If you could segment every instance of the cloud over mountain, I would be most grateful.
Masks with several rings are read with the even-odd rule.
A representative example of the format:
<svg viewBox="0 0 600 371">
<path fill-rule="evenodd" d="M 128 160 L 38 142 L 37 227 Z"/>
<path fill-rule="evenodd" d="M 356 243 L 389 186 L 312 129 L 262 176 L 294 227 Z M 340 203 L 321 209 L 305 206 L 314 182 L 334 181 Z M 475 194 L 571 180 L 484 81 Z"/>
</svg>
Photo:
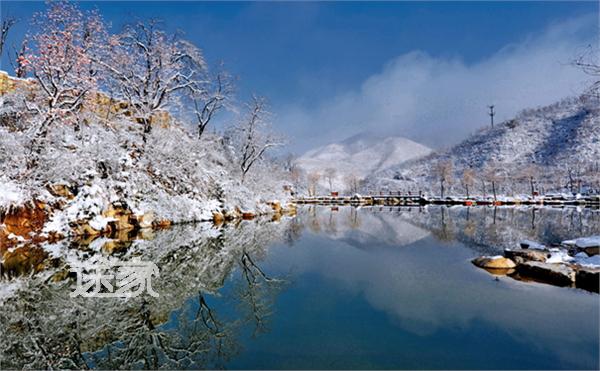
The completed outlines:
<svg viewBox="0 0 600 371">
<path fill-rule="evenodd" d="M 436 148 L 454 144 L 476 129 L 488 124 L 487 105 L 493 103 L 497 108 L 497 121 L 510 118 L 522 109 L 549 104 L 562 98 L 582 92 L 589 78 L 570 63 L 583 48 L 593 42 L 597 21 L 595 16 L 589 15 L 552 25 L 542 32 L 510 45 L 475 63 L 467 63 L 459 57 L 436 57 L 421 51 L 411 51 L 387 63 L 381 72 L 368 78 L 356 89 L 334 97 L 318 106 L 311 108 L 292 106 L 279 110 L 279 120 L 296 138 L 311 138 L 310 146 L 333 142 L 342 133 L 346 136 L 366 131 L 379 134 L 400 135 Z M 306 149 L 306 144 L 298 143 L 301 150 Z M 318 129 L 319 135 L 315 138 L 314 131 Z"/>
</svg>

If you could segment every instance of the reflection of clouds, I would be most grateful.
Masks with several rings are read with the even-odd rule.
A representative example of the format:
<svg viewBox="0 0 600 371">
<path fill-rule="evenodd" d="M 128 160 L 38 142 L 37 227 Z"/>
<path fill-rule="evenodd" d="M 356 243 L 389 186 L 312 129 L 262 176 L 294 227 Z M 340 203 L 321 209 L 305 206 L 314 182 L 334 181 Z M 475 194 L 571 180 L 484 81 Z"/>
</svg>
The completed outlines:
<svg viewBox="0 0 600 371">
<path fill-rule="evenodd" d="M 442 245 L 431 237 L 400 249 L 389 248 L 369 249 L 369 240 L 352 240 L 353 244 L 360 242 L 364 248 L 355 248 L 346 242 L 321 236 L 305 235 L 296 248 L 286 249 L 285 254 L 275 254 L 274 259 L 285 259 L 273 264 L 285 267 L 292 264 L 299 273 L 315 273 L 325 278 L 326 282 L 336 288 L 363 296 L 371 306 L 388 314 L 391 320 L 404 330 L 423 336 L 430 335 L 443 328 L 468 328 L 476 322 L 483 321 L 497 326 L 499 331 L 508 333 L 528 346 L 554 352 L 561 359 L 575 365 L 598 364 L 596 359 L 586 359 L 582 354 L 594 354 L 589 345 L 598 346 L 599 304 L 597 295 L 580 291 L 543 285 L 521 283 L 505 277 L 496 282 L 489 274 L 472 266 L 469 261 L 474 252 L 461 245 Z M 379 244 L 379 240 L 372 238 L 371 244 Z M 586 347 L 585 353 L 577 351 Z"/>
<path fill-rule="evenodd" d="M 367 247 L 375 242 L 379 245 L 401 246 L 408 245 L 428 236 L 429 232 L 412 224 L 407 221 L 397 217 L 392 217 L 386 212 L 380 212 L 370 208 L 357 209 L 350 207 L 341 207 L 336 211 L 332 211 L 330 207 L 317 207 L 308 212 L 304 212 L 301 216 L 308 224 L 314 233 L 325 232 L 329 238 L 342 240 L 349 244 L 360 248 Z"/>
</svg>

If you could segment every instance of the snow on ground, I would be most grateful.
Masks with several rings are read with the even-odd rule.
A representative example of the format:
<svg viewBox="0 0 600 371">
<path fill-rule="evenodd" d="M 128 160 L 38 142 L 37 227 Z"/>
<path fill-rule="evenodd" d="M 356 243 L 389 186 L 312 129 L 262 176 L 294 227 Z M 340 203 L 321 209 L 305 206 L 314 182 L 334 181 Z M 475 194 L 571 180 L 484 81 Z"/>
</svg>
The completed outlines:
<svg viewBox="0 0 600 371">
<path fill-rule="evenodd" d="M 0 178 L 0 209 L 8 207 L 12 205 L 18 205 L 22 204 L 27 201 L 27 197 L 24 191 L 15 183 L 9 180 L 4 177 Z"/>
</svg>

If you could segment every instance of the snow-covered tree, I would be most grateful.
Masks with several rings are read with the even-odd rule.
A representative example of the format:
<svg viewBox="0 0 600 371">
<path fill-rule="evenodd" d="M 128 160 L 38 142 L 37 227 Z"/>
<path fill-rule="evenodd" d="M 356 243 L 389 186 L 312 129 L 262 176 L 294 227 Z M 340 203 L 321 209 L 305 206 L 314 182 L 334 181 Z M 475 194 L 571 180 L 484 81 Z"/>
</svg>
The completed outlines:
<svg viewBox="0 0 600 371">
<path fill-rule="evenodd" d="M 308 192 L 309 196 L 316 196 L 318 183 L 322 175 L 318 172 L 311 172 L 307 175 L 308 187 Z"/>
<path fill-rule="evenodd" d="M 238 151 L 239 159 L 239 165 L 242 175 L 242 183 L 245 179 L 247 174 L 256 162 L 262 159 L 266 152 L 270 149 L 284 144 L 282 140 L 276 137 L 273 133 L 269 123 L 270 114 L 267 108 L 267 104 L 265 99 L 257 96 L 253 96 L 252 101 L 246 104 L 246 114 L 231 131 L 229 135 L 233 145 Z"/>
<path fill-rule="evenodd" d="M 358 193 L 363 186 L 365 181 L 364 179 L 353 173 L 349 173 L 351 174 L 346 175 L 344 179 L 345 182 L 349 192 L 353 194 L 354 194 Z"/>
<path fill-rule="evenodd" d="M 453 179 L 453 172 L 454 166 L 452 161 L 448 159 L 444 160 L 441 160 L 437 162 L 433 170 L 440 183 L 440 197 L 443 199 L 446 186 L 447 185 L 452 183 Z"/>
<path fill-rule="evenodd" d="M 26 50 L 20 65 L 26 64 L 35 81 L 34 93 L 26 100 L 28 110 L 37 116 L 32 129 L 36 131 L 31 146 L 32 158 L 30 165 L 34 165 L 50 126 L 59 120 L 61 124 L 69 124 L 77 128 L 78 122 L 77 115 L 88 94 L 97 87 L 97 70 L 92 58 L 104 41 L 101 37 L 105 36 L 104 24 L 96 11 L 84 13 L 74 4 L 66 1 L 49 2 L 47 11 L 35 14 L 32 22 L 36 28 L 34 33 L 26 37 Z"/>
<path fill-rule="evenodd" d="M 327 180 L 329 187 L 329 191 L 332 192 L 333 190 L 333 184 L 335 180 L 337 173 L 336 169 L 334 168 L 326 168 L 324 171 L 324 175 L 326 180 Z"/>
<path fill-rule="evenodd" d="M 503 179 L 503 175 L 501 170 L 500 165 L 494 162 L 489 162 L 484 172 L 483 177 L 487 182 L 491 184 L 494 201 L 497 201 L 497 194 L 499 189 L 499 185 L 500 185 Z"/>
<path fill-rule="evenodd" d="M 151 132 L 152 116 L 160 111 L 168 110 L 183 94 L 188 94 L 190 90 L 199 91 L 205 84 L 206 64 L 200 49 L 182 38 L 179 34 L 169 35 L 160 27 L 160 22 L 155 20 L 127 25 L 120 34 L 111 37 L 103 55 L 95 60 L 104 68 L 107 75 L 107 84 L 116 94 L 116 98 L 127 103 L 127 110 L 143 125 L 143 140 L 147 141 L 147 134 Z"/>
<path fill-rule="evenodd" d="M 471 190 L 475 181 L 475 173 L 473 169 L 469 167 L 470 168 L 466 168 L 463 170 L 462 179 L 462 183 L 465 189 L 466 193 L 466 197 L 469 198 L 470 194 L 470 188 Z"/>
<path fill-rule="evenodd" d="M 582 70 L 592 78 L 593 80 L 588 90 L 592 93 L 597 94 L 600 88 L 600 54 L 598 48 L 590 45 L 581 53 L 577 57 L 574 61 L 573 64 Z"/>
<path fill-rule="evenodd" d="M 534 196 L 536 189 L 536 184 L 540 175 L 540 170 L 537 165 L 532 163 L 532 164 L 523 167 L 519 173 L 518 176 L 517 182 L 525 182 L 529 184 L 530 191 L 532 196 Z"/>
<path fill-rule="evenodd" d="M 207 75 L 205 82 L 197 82 L 190 87 L 191 94 L 190 95 L 193 107 L 194 115 L 196 119 L 197 133 L 199 139 L 201 138 L 206 128 L 213 118 L 218 112 L 231 106 L 234 90 L 233 78 L 225 70 L 221 70 L 211 75 Z"/>
</svg>

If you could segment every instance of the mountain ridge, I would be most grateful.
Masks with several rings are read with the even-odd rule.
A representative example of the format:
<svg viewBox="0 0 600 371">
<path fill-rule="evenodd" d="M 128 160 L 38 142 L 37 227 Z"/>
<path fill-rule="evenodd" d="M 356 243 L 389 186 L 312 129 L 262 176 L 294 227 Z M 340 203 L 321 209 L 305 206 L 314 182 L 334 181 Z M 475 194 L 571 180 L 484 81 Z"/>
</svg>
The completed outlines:
<svg viewBox="0 0 600 371">
<path fill-rule="evenodd" d="M 483 128 L 456 145 L 445 150 L 433 152 L 427 156 L 376 172 L 369 182 L 370 186 L 378 188 L 418 188 L 430 192 L 439 190 L 439 168 L 441 163 L 450 163 L 452 177 L 446 180 L 451 191 L 464 194 L 463 178 L 466 169 L 470 169 L 474 176 L 475 189 L 480 188 L 479 193 L 485 193 L 485 182 L 495 179 L 505 193 L 523 192 L 527 194 L 533 181 L 540 190 L 564 191 L 566 182 L 570 182 L 570 191 L 574 181 L 592 187 L 600 188 L 599 170 L 600 152 L 600 109 L 597 100 L 586 95 L 564 99 L 549 106 L 524 110 L 514 118 L 498 124 L 493 128 Z"/>
<path fill-rule="evenodd" d="M 329 181 L 327 173 L 335 169 L 332 179 L 332 188 L 343 192 L 347 186 L 346 178 L 350 176 L 360 179 L 364 179 L 375 173 L 400 164 L 406 161 L 432 153 L 430 148 L 406 138 L 400 137 L 381 137 L 366 133 L 359 133 L 346 139 L 309 150 L 296 161 L 297 165 L 307 173 L 317 173 L 321 175 L 319 185 L 324 188 L 329 189 Z"/>
</svg>

